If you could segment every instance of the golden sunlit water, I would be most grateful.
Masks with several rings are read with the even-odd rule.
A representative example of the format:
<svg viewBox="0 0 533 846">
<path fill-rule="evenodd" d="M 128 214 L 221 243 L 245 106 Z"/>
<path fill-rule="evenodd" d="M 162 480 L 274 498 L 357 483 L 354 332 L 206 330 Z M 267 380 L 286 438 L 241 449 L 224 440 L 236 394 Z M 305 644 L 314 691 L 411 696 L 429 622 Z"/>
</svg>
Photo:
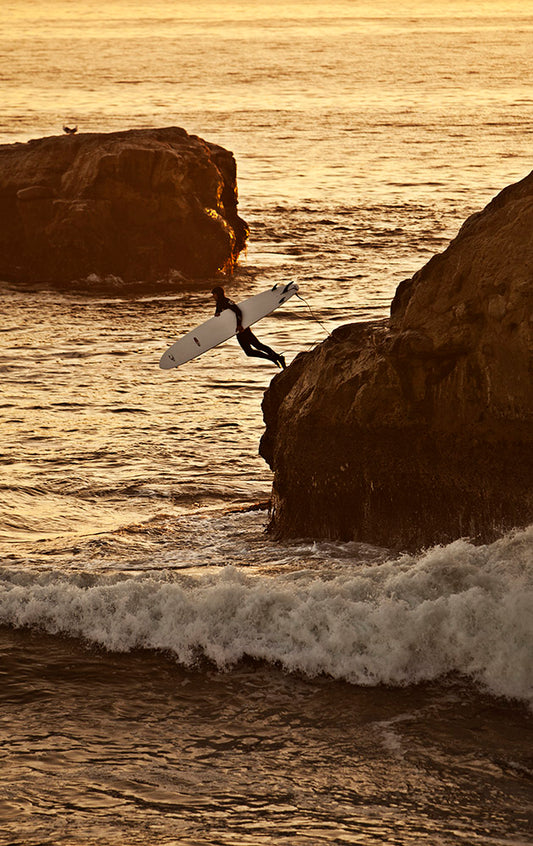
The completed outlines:
<svg viewBox="0 0 533 846">
<path fill-rule="evenodd" d="M 224 844 L 427 844 L 529 845 L 533 828 L 531 709 L 533 699 L 532 528 L 510 534 L 490 546 L 476 547 L 466 539 L 412 556 L 357 543 L 273 542 L 265 533 L 267 512 L 249 507 L 268 500 L 272 475 L 258 453 L 262 394 L 277 370 L 269 363 L 245 358 L 234 339 L 176 371 L 159 371 L 158 359 L 168 344 L 213 313 L 210 279 L 176 292 L 137 289 L 128 296 L 110 280 L 98 280 L 98 294 L 87 295 L 85 283 L 65 291 L 0 282 L 0 445 L 0 844 L 112 844 Z M 364 0 L 237 2 L 166 0 L 3 0 L 0 31 L 0 144 L 60 133 L 65 123 L 84 132 L 176 125 L 231 150 L 237 159 L 240 213 L 251 227 L 250 243 L 226 289 L 236 301 L 281 282 L 296 281 L 306 302 L 294 299 L 256 326 L 259 337 L 291 360 L 340 324 L 386 317 L 396 286 L 447 245 L 467 216 L 483 208 L 497 192 L 531 172 L 533 118 L 533 0 Z"/>
</svg>

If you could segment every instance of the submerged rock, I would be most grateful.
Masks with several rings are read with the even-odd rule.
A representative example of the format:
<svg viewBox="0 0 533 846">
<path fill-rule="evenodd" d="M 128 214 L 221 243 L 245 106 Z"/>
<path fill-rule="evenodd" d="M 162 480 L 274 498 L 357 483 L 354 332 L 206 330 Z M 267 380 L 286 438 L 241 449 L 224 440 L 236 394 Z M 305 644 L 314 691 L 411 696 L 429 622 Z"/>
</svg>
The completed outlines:
<svg viewBox="0 0 533 846">
<path fill-rule="evenodd" d="M 237 213 L 236 164 L 231 152 L 186 133 L 182 128 L 165 128 L 54 136 L 0 147 L 0 278 L 18 281 L 42 281 L 65 283 L 91 275 L 119 277 L 126 282 L 141 280 L 154 281 L 173 273 L 201 279 L 232 268 L 246 242 L 249 229 Z"/>
<path fill-rule="evenodd" d="M 533 174 L 503 191 L 482 211 L 467 220 L 449 247 L 398 288 L 392 304 L 390 320 L 343 326 L 311 353 L 300 354 L 289 368 L 274 379 L 262 403 L 266 427 L 259 451 L 274 471 L 271 529 L 278 537 L 303 536 L 363 541 L 398 548 L 416 548 L 466 536 L 488 541 L 509 529 L 533 521 L 533 362 L 532 358 L 533 268 Z"/>
</svg>

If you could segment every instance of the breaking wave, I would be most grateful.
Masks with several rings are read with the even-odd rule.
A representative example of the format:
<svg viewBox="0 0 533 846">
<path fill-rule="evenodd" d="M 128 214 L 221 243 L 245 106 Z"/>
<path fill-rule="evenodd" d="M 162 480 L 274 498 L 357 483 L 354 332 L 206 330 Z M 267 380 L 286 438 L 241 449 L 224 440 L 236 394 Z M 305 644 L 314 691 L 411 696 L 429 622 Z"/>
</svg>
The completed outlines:
<svg viewBox="0 0 533 846">
<path fill-rule="evenodd" d="M 69 578 L 49 572 L 36 575 L 4 568 L 0 575 L 0 624 L 16 627 L 31 627 L 82 639 L 122 653 L 141 648 L 164 650 L 189 667 L 205 657 L 223 670 L 247 656 L 280 665 L 287 670 L 311 675 L 324 674 L 359 685 L 410 685 L 456 672 L 470 678 L 494 695 L 523 700 L 533 705 L 533 526 L 482 547 L 463 540 L 421 553 L 373 564 L 351 561 L 340 569 L 301 569 L 274 575 L 255 575 L 233 566 L 187 576 L 168 571 L 155 577 L 98 576 L 74 575 Z"/>
</svg>

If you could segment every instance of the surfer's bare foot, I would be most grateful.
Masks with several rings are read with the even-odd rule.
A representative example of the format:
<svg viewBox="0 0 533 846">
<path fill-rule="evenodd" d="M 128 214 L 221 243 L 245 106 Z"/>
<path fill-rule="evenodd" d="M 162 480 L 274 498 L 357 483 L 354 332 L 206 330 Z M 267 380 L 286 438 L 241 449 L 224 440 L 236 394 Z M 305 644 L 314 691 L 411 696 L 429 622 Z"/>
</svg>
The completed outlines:
<svg viewBox="0 0 533 846">
<path fill-rule="evenodd" d="M 277 360 L 278 365 L 281 369 L 285 369 L 286 368 L 286 364 L 284 356 L 280 354 L 278 354 L 278 362 Z"/>
</svg>

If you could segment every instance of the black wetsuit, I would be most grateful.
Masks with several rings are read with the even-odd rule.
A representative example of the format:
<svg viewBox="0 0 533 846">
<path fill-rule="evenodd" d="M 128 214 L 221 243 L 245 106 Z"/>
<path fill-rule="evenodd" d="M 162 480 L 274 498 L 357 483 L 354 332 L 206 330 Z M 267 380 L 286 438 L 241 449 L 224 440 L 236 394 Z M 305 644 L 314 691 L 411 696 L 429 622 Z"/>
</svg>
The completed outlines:
<svg viewBox="0 0 533 846">
<path fill-rule="evenodd" d="M 264 358 L 270 360 L 278 366 L 285 367 L 285 362 L 283 356 L 278 355 L 274 350 L 261 342 L 253 333 L 249 327 L 248 327 L 237 333 L 237 339 L 241 347 L 247 356 Z M 228 298 L 224 297 L 217 300 L 215 315 L 218 316 L 224 309 L 230 309 L 235 313 L 237 321 L 237 327 L 241 325 L 243 317 L 241 310 L 238 305 Z"/>
</svg>

